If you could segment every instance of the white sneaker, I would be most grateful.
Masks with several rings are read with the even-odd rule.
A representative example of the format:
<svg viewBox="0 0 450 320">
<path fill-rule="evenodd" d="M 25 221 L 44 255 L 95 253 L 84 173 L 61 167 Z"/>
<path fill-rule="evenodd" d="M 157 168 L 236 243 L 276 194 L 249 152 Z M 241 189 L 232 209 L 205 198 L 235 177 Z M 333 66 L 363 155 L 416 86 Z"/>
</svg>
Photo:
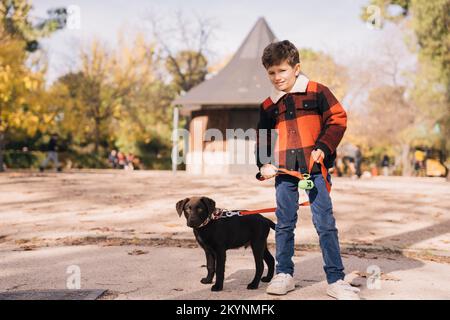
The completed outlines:
<svg viewBox="0 0 450 320">
<path fill-rule="evenodd" d="M 293 277 L 289 274 L 283 273 L 279 273 L 274 276 L 266 290 L 266 293 L 270 294 L 279 295 L 284 295 L 291 291 L 295 289 L 295 285 Z"/>
<path fill-rule="evenodd" d="M 343 280 L 338 280 L 338 281 L 329 285 L 328 284 L 327 293 L 328 295 L 338 300 L 360 300 L 360 298 L 358 294 L 361 290 L 357 288 L 352 286 L 347 282 Z"/>
</svg>

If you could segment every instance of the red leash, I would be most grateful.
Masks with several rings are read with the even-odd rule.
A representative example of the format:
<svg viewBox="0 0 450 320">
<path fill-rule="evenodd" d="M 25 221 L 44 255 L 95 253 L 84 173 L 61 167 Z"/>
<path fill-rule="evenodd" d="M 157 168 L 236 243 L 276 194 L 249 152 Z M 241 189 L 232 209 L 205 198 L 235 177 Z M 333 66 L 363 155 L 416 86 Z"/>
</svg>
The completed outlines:
<svg viewBox="0 0 450 320">
<path fill-rule="evenodd" d="M 275 207 L 271 208 L 269 208 L 254 210 L 250 210 L 240 211 L 240 215 L 249 215 L 253 214 L 264 213 L 275 212 L 277 208 Z M 299 206 L 308 206 L 310 205 L 309 201 L 305 201 L 307 202 L 299 203 Z"/>
<path fill-rule="evenodd" d="M 240 215 L 246 215 L 262 213 L 276 212 L 276 207 L 273 208 L 269 208 L 253 210 L 244 210 L 240 211 Z M 283 174 L 287 174 L 296 177 L 301 180 L 305 179 L 303 175 L 297 171 L 293 171 L 281 168 L 278 168 L 276 175 Z M 331 190 L 331 186 L 327 179 L 328 172 L 323 162 L 323 158 L 320 161 L 321 166 L 321 170 L 323 178 L 326 184 L 327 191 L 330 192 Z M 261 181 L 268 180 L 263 177 L 259 172 L 256 176 L 257 179 Z M 310 165 L 309 172 L 311 172 L 314 164 L 314 160 L 310 156 Z M 308 206 L 310 205 L 309 201 L 305 201 L 307 202 L 299 203 L 299 206 Z"/>
</svg>

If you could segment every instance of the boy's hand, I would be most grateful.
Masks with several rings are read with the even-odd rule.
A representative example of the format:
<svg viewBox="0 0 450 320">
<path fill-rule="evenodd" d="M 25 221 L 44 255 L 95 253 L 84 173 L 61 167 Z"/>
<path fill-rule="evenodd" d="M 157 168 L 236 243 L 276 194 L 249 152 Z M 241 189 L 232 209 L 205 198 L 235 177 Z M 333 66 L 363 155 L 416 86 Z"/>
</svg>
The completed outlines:
<svg viewBox="0 0 450 320">
<path fill-rule="evenodd" d="M 319 163 L 321 159 L 323 159 L 325 155 L 323 151 L 320 149 L 316 149 L 318 150 L 313 150 L 311 154 L 311 156 L 315 162 Z"/>
<path fill-rule="evenodd" d="M 277 169 L 274 165 L 270 164 L 265 164 L 261 167 L 260 171 L 261 175 L 266 179 L 272 178 L 272 177 L 276 175 L 277 171 Z"/>
</svg>

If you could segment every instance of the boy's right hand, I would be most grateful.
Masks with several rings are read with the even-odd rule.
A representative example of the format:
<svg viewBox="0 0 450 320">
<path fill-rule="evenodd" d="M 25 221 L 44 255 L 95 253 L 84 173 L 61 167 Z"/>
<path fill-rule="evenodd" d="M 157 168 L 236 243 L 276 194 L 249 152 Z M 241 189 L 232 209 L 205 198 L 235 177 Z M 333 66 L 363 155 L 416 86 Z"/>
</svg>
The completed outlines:
<svg viewBox="0 0 450 320">
<path fill-rule="evenodd" d="M 274 165 L 270 164 L 265 164 L 261 167 L 260 172 L 263 178 L 267 179 L 271 178 L 277 174 L 277 169 Z"/>
</svg>

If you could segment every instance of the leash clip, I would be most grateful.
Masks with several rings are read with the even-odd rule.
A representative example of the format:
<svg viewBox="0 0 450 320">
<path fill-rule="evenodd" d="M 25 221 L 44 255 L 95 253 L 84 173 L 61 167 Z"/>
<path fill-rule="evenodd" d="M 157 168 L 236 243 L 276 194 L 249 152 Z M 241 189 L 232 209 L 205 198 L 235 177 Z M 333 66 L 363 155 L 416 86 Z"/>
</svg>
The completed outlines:
<svg viewBox="0 0 450 320">
<path fill-rule="evenodd" d="M 240 211 L 225 211 L 224 213 L 227 218 L 230 217 L 237 215 L 240 215 Z"/>
</svg>

